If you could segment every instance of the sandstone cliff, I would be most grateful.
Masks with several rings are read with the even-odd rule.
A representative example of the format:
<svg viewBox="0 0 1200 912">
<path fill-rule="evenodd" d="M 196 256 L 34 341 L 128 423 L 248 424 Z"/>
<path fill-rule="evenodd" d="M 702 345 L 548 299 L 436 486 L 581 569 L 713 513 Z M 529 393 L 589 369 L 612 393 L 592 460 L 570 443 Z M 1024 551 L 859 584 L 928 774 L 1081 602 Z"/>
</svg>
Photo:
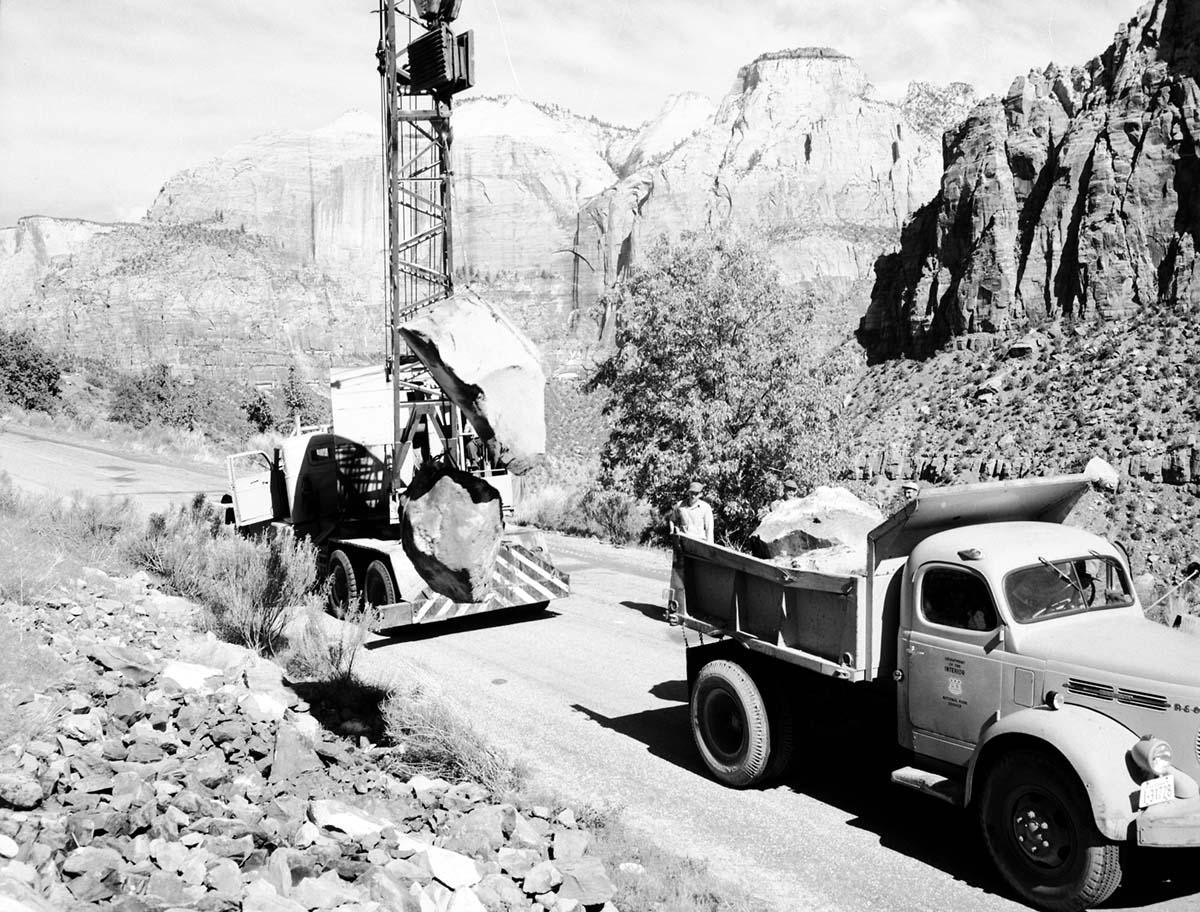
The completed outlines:
<svg viewBox="0 0 1200 912">
<path fill-rule="evenodd" d="M 913 89 L 907 108 L 877 100 L 860 68 L 837 52 L 812 49 L 766 55 L 739 71 L 734 88 L 719 106 L 688 92 L 668 100 L 658 115 L 637 129 L 606 124 L 556 107 L 508 97 L 458 101 L 454 121 L 457 279 L 495 300 L 543 349 L 551 370 L 587 362 L 600 342 L 590 321 L 591 306 L 633 256 L 640 238 L 713 225 L 763 233 L 787 276 L 797 280 L 868 275 L 876 250 L 918 202 L 934 193 L 938 168 L 935 140 L 922 131 L 961 106 L 966 90 Z M 239 364 L 251 364 L 255 379 L 269 379 L 291 362 L 316 378 L 334 363 L 379 358 L 382 346 L 383 193 L 378 126 L 373 116 L 351 112 L 323 129 L 262 136 L 168 180 L 141 225 L 101 226 L 61 220 L 25 219 L 16 228 L 0 230 L 0 311 L 15 325 L 34 327 L 48 344 L 78 355 L 110 358 L 129 368 L 164 361 L 185 370 L 239 373 Z M 839 337 L 851 318 L 831 304 Z M 922 130 L 909 124 L 919 114 L 926 119 Z"/>
<path fill-rule="evenodd" d="M 587 205 L 581 215 L 574 249 L 588 268 L 585 298 L 609 287 L 635 258 L 639 244 L 664 234 L 705 227 L 728 228 L 767 237 L 779 265 L 793 278 L 837 277 L 854 278 L 868 273 L 881 232 L 898 230 L 905 218 L 935 190 L 940 169 L 936 138 L 914 127 L 900 106 L 877 99 L 864 73 L 850 58 L 830 49 L 804 48 L 763 55 L 738 72 L 734 85 L 707 123 L 663 158 L 633 172 Z"/>
<path fill-rule="evenodd" d="M 1196 138 L 1200 129 L 1197 77 L 1200 66 L 1200 5 L 1179 0 L 1152 0 L 1118 30 L 1112 46 L 1085 65 L 1067 70 L 1054 66 L 1015 80 L 1006 97 L 983 101 L 959 127 L 946 133 L 941 191 L 904 228 L 898 251 L 879 258 L 870 308 L 860 324 L 859 338 L 875 360 L 903 353 L 924 355 L 957 334 L 1000 331 L 1048 319 L 1099 320 L 1128 316 L 1147 304 L 1193 304 L 1200 296 L 1196 275 L 1196 240 L 1200 227 L 1200 171 L 1196 158 Z"/>
</svg>

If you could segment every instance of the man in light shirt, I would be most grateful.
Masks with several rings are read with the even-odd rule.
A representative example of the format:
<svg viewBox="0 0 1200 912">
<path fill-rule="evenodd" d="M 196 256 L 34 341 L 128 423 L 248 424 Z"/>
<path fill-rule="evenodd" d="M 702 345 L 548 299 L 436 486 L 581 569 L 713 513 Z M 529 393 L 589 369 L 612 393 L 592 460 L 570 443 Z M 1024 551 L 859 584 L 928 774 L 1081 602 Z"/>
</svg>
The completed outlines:
<svg viewBox="0 0 1200 912">
<path fill-rule="evenodd" d="M 697 481 L 692 481 L 689 486 L 683 500 L 675 504 L 668 517 L 669 529 L 673 546 L 673 560 L 670 585 L 674 596 L 669 600 L 666 615 L 668 622 L 673 625 L 678 624 L 677 609 L 685 604 L 683 577 L 684 559 L 678 544 L 678 536 L 686 536 L 710 542 L 714 539 L 713 511 L 710 505 L 702 499 L 703 485 Z"/>
</svg>

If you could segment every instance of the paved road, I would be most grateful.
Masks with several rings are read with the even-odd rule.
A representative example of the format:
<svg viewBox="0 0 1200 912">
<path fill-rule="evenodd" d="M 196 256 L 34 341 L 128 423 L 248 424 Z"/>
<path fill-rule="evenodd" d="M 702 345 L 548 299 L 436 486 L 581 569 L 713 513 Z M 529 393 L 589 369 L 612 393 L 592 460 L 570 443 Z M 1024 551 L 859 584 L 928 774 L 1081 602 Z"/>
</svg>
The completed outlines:
<svg viewBox="0 0 1200 912">
<path fill-rule="evenodd" d="M 0 422 L 0 467 L 21 489 L 67 496 L 75 492 L 108 497 L 129 496 L 147 511 L 162 511 L 172 504 L 184 504 L 200 490 L 217 498 L 227 488 L 222 467 L 187 462 L 171 465 L 161 457 L 134 453 L 111 443 L 71 439 L 55 433 L 14 427 Z"/>
<path fill-rule="evenodd" d="M 809 760 L 788 782 L 765 790 L 735 791 L 719 786 L 704 774 L 688 730 L 682 632 L 661 622 L 658 609 L 667 572 L 666 554 L 553 536 L 556 561 L 572 574 L 573 595 L 535 616 L 495 617 L 428 628 L 373 642 L 356 667 L 383 681 L 402 659 L 422 667 L 441 682 L 488 739 L 524 761 L 536 783 L 576 801 L 623 807 L 628 821 L 651 839 L 682 854 L 707 859 L 714 873 L 737 883 L 786 912 L 881 912 L 1019 909 L 985 860 L 976 827 L 967 815 L 887 784 L 886 760 L 862 748 L 863 738 L 852 717 L 801 744 Z M 85 487 L 94 493 L 129 494 L 152 510 L 201 490 L 219 491 L 219 469 L 179 468 L 105 448 L 44 439 L 30 432 L 0 432 L 0 467 L 23 486 L 63 492 Z M 1105 908 L 1182 912 L 1200 909 L 1197 853 L 1135 854 L 1130 882 Z"/>
</svg>

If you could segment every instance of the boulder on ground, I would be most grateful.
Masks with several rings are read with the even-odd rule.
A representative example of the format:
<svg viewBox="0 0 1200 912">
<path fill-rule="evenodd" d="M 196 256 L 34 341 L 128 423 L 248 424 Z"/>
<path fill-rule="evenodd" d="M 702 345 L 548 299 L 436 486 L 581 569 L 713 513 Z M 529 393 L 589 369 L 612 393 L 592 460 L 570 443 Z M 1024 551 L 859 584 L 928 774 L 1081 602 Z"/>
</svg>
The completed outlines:
<svg viewBox="0 0 1200 912">
<path fill-rule="evenodd" d="M 499 493 L 485 481 L 448 465 L 435 463 L 420 468 L 406 491 L 402 520 L 402 541 L 405 553 L 418 572 L 433 590 L 457 602 L 481 602 L 491 593 L 493 572 L 501 541 L 503 526 Z"/>
<path fill-rule="evenodd" d="M 546 443 L 544 399 L 546 382 L 537 350 L 529 339 L 496 308 L 469 292 L 461 292 L 438 303 L 418 317 L 401 326 L 399 332 L 442 389 L 460 406 L 484 442 L 494 437 L 499 447 L 499 463 L 514 474 L 523 474 L 544 458 Z"/>
<path fill-rule="evenodd" d="M 751 543 L 754 554 L 768 559 L 789 561 L 802 555 L 820 551 L 827 557 L 830 568 L 846 566 L 852 556 L 854 564 L 860 572 L 865 559 L 867 534 L 885 519 L 879 510 L 858 498 L 845 488 L 819 486 L 807 497 L 785 500 L 767 514 L 752 535 Z"/>
</svg>

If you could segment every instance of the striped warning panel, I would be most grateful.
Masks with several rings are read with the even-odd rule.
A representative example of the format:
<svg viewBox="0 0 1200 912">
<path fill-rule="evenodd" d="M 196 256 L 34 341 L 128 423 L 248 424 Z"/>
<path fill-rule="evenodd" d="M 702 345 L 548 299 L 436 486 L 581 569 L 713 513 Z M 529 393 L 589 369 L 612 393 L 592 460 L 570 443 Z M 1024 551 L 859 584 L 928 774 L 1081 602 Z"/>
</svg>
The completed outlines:
<svg viewBox="0 0 1200 912">
<path fill-rule="evenodd" d="M 477 603 L 457 603 L 442 595 L 426 590 L 412 602 L 412 624 L 428 623 L 507 608 L 533 605 L 568 596 L 570 592 L 568 575 L 554 567 L 546 558 L 514 543 L 502 543 L 493 575 L 493 590 L 484 601 Z"/>
</svg>

